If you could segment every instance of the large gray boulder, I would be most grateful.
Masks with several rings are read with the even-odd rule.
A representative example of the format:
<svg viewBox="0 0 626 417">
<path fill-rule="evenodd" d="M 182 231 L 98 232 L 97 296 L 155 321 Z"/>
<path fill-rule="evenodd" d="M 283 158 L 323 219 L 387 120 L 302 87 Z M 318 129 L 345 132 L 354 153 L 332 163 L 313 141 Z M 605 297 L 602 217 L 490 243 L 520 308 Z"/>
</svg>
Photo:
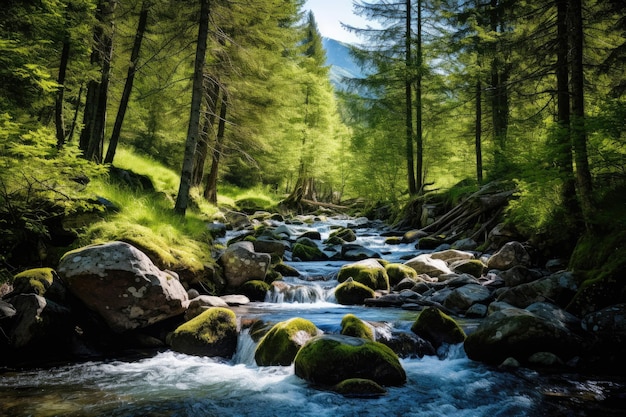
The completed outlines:
<svg viewBox="0 0 626 417">
<path fill-rule="evenodd" d="M 528 363 L 532 355 L 539 352 L 550 352 L 565 362 L 585 351 L 586 338 L 581 335 L 580 326 L 573 317 L 555 306 L 536 305 L 529 309 L 509 308 L 504 308 L 493 313 L 483 320 L 476 330 L 469 334 L 463 345 L 469 359 L 496 365 L 500 364 L 506 359 L 512 357 L 522 364 Z"/>
<path fill-rule="evenodd" d="M 487 288 L 478 284 L 469 284 L 454 289 L 448 294 L 443 303 L 444 306 L 450 310 L 459 313 L 464 313 L 473 305 L 479 303 L 486 303 L 491 297 L 491 291 Z"/>
<path fill-rule="evenodd" d="M 145 254 L 127 243 L 115 241 L 103 244 L 90 245 L 67 253 L 63 256 L 57 269 L 59 274 L 64 280 L 70 291 L 89 308 L 97 312 L 113 331 L 120 332 L 145 327 L 174 316 L 184 313 L 188 304 L 187 292 L 180 282 L 173 274 L 159 270 Z"/>
<path fill-rule="evenodd" d="M 489 258 L 487 266 L 491 269 L 506 270 L 518 265 L 526 266 L 530 265 L 531 259 L 529 254 L 524 246 L 520 242 L 515 241 L 507 243 Z"/>
<path fill-rule="evenodd" d="M 530 305 L 537 302 L 551 301 L 563 307 L 567 305 L 574 295 L 578 288 L 577 281 L 571 272 L 564 271 L 527 283 L 518 285 L 512 288 L 508 288 L 499 294 L 497 301 L 505 302 L 519 308 L 525 308 Z"/>
<path fill-rule="evenodd" d="M 223 268 L 225 279 L 229 288 L 237 288 L 246 282 L 252 280 L 264 280 L 269 267 L 271 263 L 271 256 L 266 253 L 256 253 L 252 242 L 244 241 L 231 244 L 220 257 L 219 260 Z"/>
<path fill-rule="evenodd" d="M 438 277 L 441 275 L 450 274 L 452 273 L 445 260 L 433 258 L 430 254 L 421 254 L 405 262 L 406 265 L 412 268 L 419 274 L 425 274 L 431 277 Z"/>
</svg>

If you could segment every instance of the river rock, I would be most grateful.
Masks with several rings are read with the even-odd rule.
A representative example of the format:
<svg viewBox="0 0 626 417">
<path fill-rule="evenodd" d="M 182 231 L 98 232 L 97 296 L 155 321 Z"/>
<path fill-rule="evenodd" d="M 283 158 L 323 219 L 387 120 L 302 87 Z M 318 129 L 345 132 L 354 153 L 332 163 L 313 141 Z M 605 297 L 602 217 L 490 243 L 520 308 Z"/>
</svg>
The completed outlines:
<svg viewBox="0 0 626 417">
<path fill-rule="evenodd" d="M 297 259 L 304 262 L 319 261 L 323 261 L 328 259 L 328 255 L 325 254 L 317 245 L 314 241 L 308 238 L 299 238 L 293 246 L 292 251 L 292 257 L 295 261 Z"/>
<path fill-rule="evenodd" d="M 183 313 L 188 305 L 187 293 L 181 283 L 172 274 L 158 269 L 146 255 L 134 247 L 124 242 L 111 242 L 87 246 L 67 253 L 61 259 L 58 270 L 71 292 L 75 295 L 88 307 L 98 313 L 112 330 L 119 332 L 144 327 Z"/>
<path fill-rule="evenodd" d="M 51 268 L 44 267 L 26 270 L 16 275 L 13 281 L 13 294 L 27 294 L 31 293 L 46 297 L 51 300 L 62 303 L 66 300 L 66 290 L 59 278 L 57 273 Z"/>
<path fill-rule="evenodd" d="M 328 334 L 315 337 L 307 342 L 297 354 L 294 362 L 296 375 L 311 383 L 328 386 L 332 386 L 347 379 L 356 378 L 362 378 L 371 380 L 383 386 L 400 386 L 406 382 L 406 374 L 400 363 L 396 354 L 388 347 L 380 343 L 360 338 L 334 334 Z"/>
<path fill-rule="evenodd" d="M 536 302 L 551 301 L 562 307 L 568 304 L 574 295 L 578 288 L 578 284 L 572 273 L 563 271 L 529 283 L 521 284 L 511 288 L 507 288 L 497 296 L 497 300 L 507 303 L 520 308 L 524 308 Z"/>
<path fill-rule="evenodd" d="M 372 398 L 379 397 L 386 394 L 387 390 L 372 380 L 359 378 L 351 378 L 343 381 L 334 386 L 332 390 L 337 393 L 349 398 L 355 397 L 358 398 Z"/>
<path fill-rule="evenodd" d="M 363 305 L 367 299 L 374 299 L 376 295 L 374 290 L 367 286 L 356 281 L 351 277 L 350 277 L 336 287 L 334 293 L 337 303 L 344 305 Z"/>
<path fill-rule="evenodd" d="M 259 253 L 265 253 L 269 254 L 275 258 L 282 259 L 286 250 L 290 249 L 290 245 L 289 242 L 281 240 L 273 239 L 266 236 L 261 236 L 253 241 L 254 252 Z"/>
<path fill-rule="evenodd" d="M 584 351 L 585 339 L 568 327 L 568 318 L 564 322 L 560 317 L 569 317 L 565 314 L 556 314 L 548 318 L 524 309 L 514 308 L 504 308 L 487 316 L 473 332 L 469 334 L 463 345 L 469 359 L 497 365 L 509 357 L 513 357 L 521 363 L 529 363 L 529 357 L 538 352 L 551 352 L 565 362 Z"/>
<path fill-rule="evenodd" d="M 599 337 L 604 340 L 609 340 L 623 347 L 626 342 L 626 304 L 616 304 L 586 315 L 582 320 L 581 324 L 582 328 Z"/>
<path fill-rule="evenodd" d="M 389 278 L 384 266 L 375 259 L 366 259 L 354 263 L 343 265 L 340 269 L 337 276 L 337 280 L 341 283 L 351 277 L 355 281 L 360 283 L 374 290 L 389 290 Z"/>
<path fill-rule="evenodd" d="M 405 262 L 405 266 L 406 265 L 412 268 L 419 274 L 426 274 L 432 277 L 437 277 L 443 274 L 448 274 L 452 273 L 444 260 L 432 258 L 429 254 L 421 254 Z"/>
<path fill-rule="evenodd" d="M 453 289 L 447 296 L 443 302 L 443 305 L 450 310 L 459 313 L 464 313 L 473 305 L 479 303 L 486 303 L 491 297 L 491 291 L 482 285 L 476 284 L 469 284 Z"/>
<path fill-rule="evenodd" d="M 271 256 L 266 253 L 259 253 L 255 252 L 253 242 L 243 241 L 234 243 L 228 246 L 224 253 L 220 256 L 219 261 L 223 268 L 225 279 L 229 288 L 237 288 L 247 281 L 252 280 L 264 280 L 271 262 Z"/>
<path fill-rule="evenodd" d="M 479 278 L 482 276 L 486 269 L 486 265 L 481 261 L 477 259 L 466 259 L 464 260 L 458 260 L 453 262 L 449 264 L 449 268 L 455 273 L 460 274 L 468 274 L 474 277 Z"/>
<path fill-rule="evenodd" d="M 420 337 L 430 342 L 436 349 L 444 343 L 449 344 L 453 344 L 462 343 L 466 337 L 465 333 L 455 320 L 435 307 L 427 307 L 418 315 L 410 330 Z"/>
<path fill-rule="evenodd" d="M 387 273 L 389 280 L 390 286 L 396 286 L 402 281 L 406 279 L 410 280 L 413 284 L 417 281 L 418 277 L 417 273 L 414 269 L 407 265 L 400 263 L 391 263 L 384 266 Z"/>
<path fill-rule="evenodd" d="M 475 257 L 473 253 L 454 249 L 448 249 L 446 250 L 430 253 L 429 257 L 433 259 L 439 259 L 444 261 L 448 264 L 450 264 L 457 261 L 474 259 Z"/>
<path fill-rule="evenodd" d="M 500 250 L 499 250 L 489 258 L 487 266 L 491 269 L 506 270 L 518 265 L 526 266 L 530 265 L 531 259 L 529 254 L 524 246 L 520 243 L 516 241 L 506 243 Z"/>
<path fill-rule="evenodd" d="M 260 340 L 255 351 L 255 361 L 258 366 L 275 366 L 273 365 L 287 366 L 291 364 L 301 347 L 311 338 L 322 333 L 311 321 L 300 318 L 293 318 L 286 321 L 275 324 Z"/>
<path fill-rule="evenodd" d="M 347 336 L 358 337 L 370 340 L 375 340 L 374 335 L 373 326 L 363 321 L 357 317 L 353 314 L 347 314 L 342 318 L 341 325 L 341 334 Z"/>
<path fill-rule="evenodd" d="M 232 310 L 220 307 L 213 307 L 203 312 L 203 313 L 179 326 L 175 331 L 168 336 L 167 341 L 173 350 L 190 355 L 229 358 L 236 352 L 238 334 L 237 329 L 237 322 L 235 314 Z"/>
<path fill-rule="evenodd" d="M 517 265 L 509 269 L 501 272 L 500 275 L 504 281 L 507 287 L 513 287 L 518 285 L 528 283 L 540 279 L 543 275 L 540 271 L 534 270 L 521 265 Z"/>
<path fill-rule="evenodd" d="M 199 295 L 193 299 L 189 301 L 189 305 L 185 313 L 185 320 L 189 321 L 193 318 L 199 315 L 205 311 L 213 307 L 228 307 L 228 303 L 221 298 L 217 296 L 203 295 Z"/>
<path fill-rule="evenodd" d="M 36 294 L 20 294 L 11 298 L 11 304 L 17 313 L 13 319 L 14 324 L 8 335 L 11 346 L 15 349 L 33 348 L 43 352 L 62 345 L 67 341 L 72 332 L 74 327 L 70 309 Z"/>
<path fill-rule="evenodd" d="M 341 259 L 348 261 L 357 261 L 364 260 L 370 258 L 381 258 L 381 255 L 375 251 L 357 244 L 343 244 L 341 247 Z"/>
</svg>

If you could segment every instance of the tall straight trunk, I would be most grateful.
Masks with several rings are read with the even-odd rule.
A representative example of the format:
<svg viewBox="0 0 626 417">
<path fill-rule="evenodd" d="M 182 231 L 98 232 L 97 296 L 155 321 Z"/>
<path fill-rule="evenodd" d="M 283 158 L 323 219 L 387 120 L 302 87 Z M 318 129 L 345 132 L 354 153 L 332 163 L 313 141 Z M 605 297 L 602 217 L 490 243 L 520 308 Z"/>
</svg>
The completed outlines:
<svg viewBox="0 0 626 417">
<path fill-rule="evenodd" d="M 83 151 L 83 155 L 87 158 L 87 152 L 91 138 L 93 134 L 97 102 L 97 98 L 99 94 L 100 85 L 99 81 L 95 79 L 90 79 L 87 84 L 87 90 L 84 113 L 83 114 L 83 127 L 80 135 L 79 144 L 79 149 Z M 99 0 L 95 13 L 96 23 L 94 27 L 92 39 L 93 46 L 90 58 L 90 64 L 101 68 L 102 64 L 102 57 L 100 52 L 101 48 L 101 41 L 104 36 L 104 11 L 107 0 Z"/>
<path fill-rule="evenodd" d="M 185 215 L 189 200 L 189 193 L 191 185 L 194 157 L 199 134 L 199 128 L 200 114 L 203 92 L 203 72 L 207 47 L 210 7 L 209 0 L 201 0 L 201 4 L 198 35 L 196 49 L 192 90 L 192 94 L 189 123 L 181 172 L 180 184 L 174 210 L 176 214 Z"/>
<path fill-rule="evenodd" d="M 413 70 L 414 66 L 412 58 L 412 36 L 411 29 L 412 25 L 411 0 L 406 0 L 405 6 L 406 10 L 405 35 L 405 67 L 406 71 L 405 90 L 405 119 L 406 127 L 406 151 L 407 173 L 408 186 L 409 194 L 413 195 L 417 193 L 417 186 L 415 176 L 414 145 L 413 144 L 414 140 L 413 127 L 413 113 L 412 96 Z"/>
<path fill-rule="evenodd" d="M 205 92 L 207 113 L 207 117 L 205 118 L 196 153 L 192 178 L 192 186 L 199 186 L 203 180 L 206 158 L 208 154 L 209 143 L 217 115 L 217 101 L 219 96 L 220 88 L 219 82 L 216 80 L 211 80 L 211 86 L 205 86 Z"/>
<path fill-rule="evenodd" d="M 65 87 L 64 86 L 67 67 L 69 59 L 70 45 L 69 37 L 66 36 L 63 42 L 62 50 L 59 68 L 59 72 L 57 82 L 59 86 L 56 97 L 55 110 L 55 119 L 56 131 L 57 147 L 61 148 L 65 145 L 66 132 L 64 124 L 63 111 Z"/>
<path fill-rule="evenodd" d="M 84 88 L 82 84 L 81 83 L 76 100 L 76 105 L 74 110 L 74 114 L 70 127 L 69 131 L 67 134 L 67 141 L 71 141 L 72 140 L 75 129 L 77 123 L 78 117 L 80 111 L 82 95 Z"/>
<path fill-rule="evenodd" d="M 213 204 L 217 204 L 217 186 L 220 160 L 224 149 L 225 128 L 228 104 L 228 98 L 226 92 L 222 92 L 218 130 L 216 138 L 215 146 L 212 153 L 212 162 L 210 171 L 208 175 L 207 182 L 204 194 L 205 199 Z"/>
<path fill-rule="evenodd" d="M 491 100 L 493 129 L 495 156 L 494 154 L 496 175 L 502 174 L 506 169 L 507 163 L 505 154 L 508 119 L 508 101 L 506 84 L 508 80 L 507 70 L 501 56 L 502 51 L 502 47 L 496 47 L 494 53 L 495 54 L 491 62 Z M 501 13 L 501 6 L 498 0 L 490 0 L 491 11 L 490 20 L 492 32 L 500 32 L 502 20 Z"/>
<path fill-rule="evenodd" d="M 570 122 L 570 102 L 568 54 L 569 50 L 568 29 L 568 0 L 556 0 L 557 14 L 557 56 L 556 67 L 557 91 L 557 118 L 558 130 L 557 135 L 558 157 L 557 163 L 560 173 L 563 178 L 563 189 L 562 194 L 563 202 L 563 206 L 571 216 L 575 216 L 579 210 L 576 198 L 576 194 L 575 179 L 573 169 L 573 161 Z"/>
<path fill-rule="evenodd" d="M 137 30 L 134 41 L 130 62 L 124 87 L 118 111 L 111 136 L 106 156 L 104 162 L 107 163 L 112 163 L 114 158 L 120 135 L 122 126 L 130 97 L 139 59 L 140 50 L 147 23 L 149 8 L 149 1 L 145 0 L 142 3 Z"/>
<path fill-rule="evenodd" d="M 108 99 L 108 93 L 111 71 L 111 64 L 113 49 L 113 39 L 114 25 L 113 14 L 117 4 L 117 0 L 109 0 L 101 3 L 103 8 L 101 12 L 102 16 L 101 23 L 108 26 L 102 33 L 99 40 L 101 69 L 101 76 L 94 99 L 91 129 L 86 152 L 85 157 L 96 162 L 102 162 L 104 137 L 106 122 L 106 114 Z"/>
<path fill-rule="evenodd" d="M 475 112 L 475 148 L 476 164 L 477 182 L 482 185 L 483 179 L 482 148 L 482 84 L 479 77 L 476 82 L 475 93 L 476 97 Z"/>
<path fill-rule="evenodd" d="M 571 136 L 576 178 L 577 192 L 585 223 L 587 227 L 591 227 L 591 216 L 593 212 L 592 183 L 588 160 L 587 145 L 587 137 L 585 123 L 584 88 L 583 59 L 583 46 L 584 40 L 582 10 L 582 0 L 569 0 L 569 36 L 571 60 L 571 87 L 572 101 Z"/>
<path fill-rule="evenodd" d="M 417 69 L 416 80 L 416 161 L 416 185 L 417 191 L 421 193 L 423 190 L 424 180 L 423 176 L 424 172 L 423 161 L 423 127 L 422 123 L 423 115 L 422 87 L 423 71 L 422 30 L 422 0 L 417 0 L 417 36 L 416 47 L 417 51 L 416 64 Z"/>
</svg>

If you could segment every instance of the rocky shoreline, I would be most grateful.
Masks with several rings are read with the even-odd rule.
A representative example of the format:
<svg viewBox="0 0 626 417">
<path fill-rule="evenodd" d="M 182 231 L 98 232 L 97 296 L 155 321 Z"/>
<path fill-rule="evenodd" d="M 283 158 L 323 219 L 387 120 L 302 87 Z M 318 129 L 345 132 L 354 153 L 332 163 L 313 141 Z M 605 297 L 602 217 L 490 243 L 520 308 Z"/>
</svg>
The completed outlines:
<svg viewBox="0 0 626 417">
<path fill-rule="evenodd" d="M 510 370 L 522 366 L 560 372 L 616 372 L 624 363 L 624 345 L 626 330 L 626 304 L 618 304 L 586 312 L 571 306 L 581 282 L 556 259 L 538 267 L 527 244 L 501 238 L 499 247 L 489 254 L 478 251 L 475 243 L 464 240 L 442 245 L 397 263 L 384 260 L 384 255 L 355 244 L 358 229 L 370 225 L 368 219 L 356 219 L 353 225 L 337 228 L 325 242 L 313 230 L 302 233 L 289 225 L 306 225 L 311 217 L 301 217 L 286 221 L 268 213 L 251 217 L 232 213 L 230 223 L 209 225 L 214 234 L 223 234 L 228 227 L 241 230 L 219 253 L 217 278 L 223 293 L 210 295 L 192 281 L 181 279 L 181 273 L 158 268 L 149 256 L 126 242 L 111 242 L 79 248 L 64 255 L 56 269 L 46 267 L 22 272 L 0 290 L 0 366 L 6 369 L 64 361 L 100 359 L 145 351 L 169 349 L 192 355 L 230 357 L 235 352 L 238 332 L 246 326 L 254 331 L 259 348 L 257 365 L 296 363 L 296 374 L 312 383 L 343 384 L 336 390 L 379 390 L 379 385 L 403 384 L 403 375 L 396 362 L 398 357 L 434 355 L 442 345 L 462 343 L 468 358 Z M 268 292 L 288 292 L 292 289 L 281 277 L 300 274 L 282 262 L 286 260 L 315 261 L 333 259 L 348 262 L 331 277 L 316 277 L 322 280 L 338 280 L 334 293 L 338 303 L 421 311 L 410 332 L 382 337 L 375 329 L 377 323 L 355 322 L 366 330 L 355 331 L 355 323 L 342 325 L 342 335 L 324 335 L 310 323 L 240 323 L 230 307 L 264 299 Z M 369 358 L 366 363 L 350 363 L 337 380 L 326 380 L 317 350 L 326 358 L 334 357 L 349 346 L 369 351 L 352 356 Z M 430 242 L 414 229 L 387 237 L 387 244 L 414 243 L 417 251 Z M 474 318 L 480 323 L 468 336 L 458 327 L 457 319 Z M 366 374 L 367 363 L 381 359 L 380 374 Z M 279 341 L 266 342 L 270 334 Z M 356 343 L 352 338 L 371 341 Z"/>
</svg>

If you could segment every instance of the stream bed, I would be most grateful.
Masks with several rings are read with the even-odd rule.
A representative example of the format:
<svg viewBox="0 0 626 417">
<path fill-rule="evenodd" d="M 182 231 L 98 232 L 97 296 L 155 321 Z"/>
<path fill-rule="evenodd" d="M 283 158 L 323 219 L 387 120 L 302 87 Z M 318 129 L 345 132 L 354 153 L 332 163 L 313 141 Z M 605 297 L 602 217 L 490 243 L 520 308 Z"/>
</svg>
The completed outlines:
<svg viewBox="0 0 626 417">
<path fill-rule="evenodd" d="M 445 346 L 434 356 L 403 358 L 401 363 L 407 374 L 407 383 L 400 387 L 389 387 L 387 395 L 377 398 L 349 398 L 311 386 L 294 374 L 293 366 L 258 367 L 254 361 L 255 343 L 245 329 L 239 336 L 237 352 L 231 360 L 192 356 L 163 350 L 130 360 L 95 361 L 47 368 L 0 373 L 0 417 L 101 416 L 188 417 L 195 416 L 397 416 L 435 417 L 444 416 L 474 417 L 553 416 L 624 416 L 626 400 L 626 385 L 623 378 L 572 374 L 548 374 L 522 368 L 512 372 L 502 371 L 468 359 L 461 345 Z M 285 279 L 294 288 L 304 288 L 286 299 L 269 294 L 265 302 L 257 302 L 233 308 L 239 320 L 263 318 L 266 322 L 276 322 L 295 317 L 307 318 L 325 333 L 339 332 L 342 317 L 350 312 L 361 319 L 381 324 L 379 331 L 408 330 L 419 312 L 395 308 L 342 306 L 335 303 L 332 290 L 337 283 L 331 276 L 343 263 L 334 262 L 289 263 L 303 273 L 303 277 Z M 396 261 L 408 253 L 416 253 L 409 244 L 385 248 L 376 230 L 360 229 L 358 243 L 383 253 L 383 258 Z M 323 237 L 329 233 L 329 223 L 305 226 L 321 231 Z M 478 322 L 469 320 L 460 323 L 470 333 Z M 311 281 L 306 277 L 328 277 Z"/>
</svg>

